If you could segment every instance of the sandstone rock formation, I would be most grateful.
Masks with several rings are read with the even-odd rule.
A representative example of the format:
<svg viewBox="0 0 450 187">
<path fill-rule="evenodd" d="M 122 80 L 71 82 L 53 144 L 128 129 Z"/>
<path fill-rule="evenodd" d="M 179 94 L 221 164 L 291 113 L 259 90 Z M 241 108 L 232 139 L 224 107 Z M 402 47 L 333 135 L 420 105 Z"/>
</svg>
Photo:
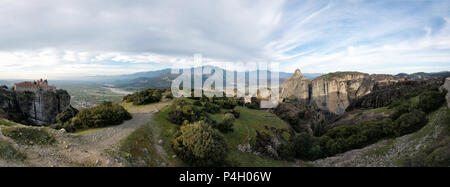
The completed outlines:
<svg viewBox="0 0 450 187">
<path fill-rule="evenodd" d="M 309 96 L 309 87 L 310 81 L 308 80 L 304 77 L 299 69 L 297 69 L 292 77 L 291 77 L 284 81 L 280 87 L 280 97 L 285 98 L 292 96 L 296 97 L 296 98 L 304 100 L 308 100 Z"/>
<path fill-rule="evenodd" d="M 300 70 L 296 70 L 295 75 L 283 82 L 280 88 L 282 98 L 294 97 L 309 104 L 316 106 L 321 109 L 337 114 L 342 114 L 352 101 L 371 92 L 375 86 L 379 86 L 392 84 L 398 82 L 398 79 L 391 75 L 372 75 L 356 72 L 337 72 L 324 75 L 312 80 L 308 80 L 301 74 Z"/>
<path fill-rule="evenodd" d="M 447 90 L 448 92 L 446 96 L 447 103 L 449 108 L 450 108 L 450 77 L 448 77 L 448 79 L 447 77 L 443 86 L 443 88 Z"/>
<path fill-rule="evenodd" d="M 5 117 L 11 120 L 21 123 L 32 125 L 44 126 L 49 125 L 55 122 L 57 114 L 67 109 L 70 105 L 70 101 L 71 97 L 65 90 L 39 90 L 35 92 L 17 92 L 4 88 L 0 88 L 0 117 Z"/>
</svg>

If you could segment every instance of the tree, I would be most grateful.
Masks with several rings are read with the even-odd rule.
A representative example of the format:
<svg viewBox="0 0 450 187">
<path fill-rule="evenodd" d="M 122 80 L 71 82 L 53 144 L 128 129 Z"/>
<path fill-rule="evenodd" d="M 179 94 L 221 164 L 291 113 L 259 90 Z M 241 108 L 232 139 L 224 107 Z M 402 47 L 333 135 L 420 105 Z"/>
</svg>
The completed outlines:
<svg viewBox="0 0 450 187">
<path fill-rule="evenodd" d="M 121 106 L 117 104 L 113 104 L 110 102 L 106 102 L 94 107 L 81 110 L 72 120 L 72 128 L 76 129 L 95 128 L 108 126 L 121 124 L 123 121 L 128 120 L 132 118 L 131 114 Z"/>
<path fill-rule="evenodd" d="M 419 96 L 419 100 L 417 106 L 419 109 L 426 113 L 432 112 L 433 111 L 437 109 L 445 103 L 445 92 L 433 91 L 426 91 Z"/>
<path fill-rule="evenodd" d="M 399 136 L 406 134 L 408 134 L 416 131 L 423 127 L 427 122 L 426 116 L 424 112 L 415 109 L 410 112 L 411 113 L 404 114 L 395 121 L 393 125 L 393 129 L 396 135 Z"/>
<path fill-rule="evenodd" d="M 187 123 L 191 123 L 200 120 L 202 115 L 202 112 L 196 107 L 187 103 L 187 102 L 182 99 L 176 99 L 170 107 L 169 115 L 169 119 L 168 120 L 173 123 L 180 125 L 182 125 L 184 121 L 187 121 Z"/>
<path fill-rule="evenodd" d="M 235 120 L 235 119 L 234 115 L 230 113 L 226 113 L 222 122 L 217 124 L 217 129 L 222 132 L 225 133 L 233 131 L 233 124 Z"/>
<path fill-rule="evenodd" d="M 225 141 L 223 137 L 218 131 L 214 129 L 208 124 L 203 121 L 200 121 L 195 123 L 186 125 L 181 127 L 174 136 L 172 140 L 172 147 L 174 151 L 183 161 L 192 166 L 219 166 L 223 164 L 226 156 L 227 151 L 227 147 Z"/>
</svg>

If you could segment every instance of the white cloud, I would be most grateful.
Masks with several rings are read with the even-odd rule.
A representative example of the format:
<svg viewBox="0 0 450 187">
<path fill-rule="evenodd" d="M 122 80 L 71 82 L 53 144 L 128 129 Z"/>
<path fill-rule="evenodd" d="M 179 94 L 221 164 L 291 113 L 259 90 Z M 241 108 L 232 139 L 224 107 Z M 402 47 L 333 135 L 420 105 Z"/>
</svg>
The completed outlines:
<svg viewBox="0 0 450 187">
<path fill-rule="evenodd" d="M 389 73 L 423 71 L 450 70 L 450 29 L 449 14 L 450 2 L 444 1 L 338 1 L 306 1 L 228 0 L 218 1 L 198 0 L 188 1 L 168 0 L 134 1 L 106 0 L 79 1 L 73 0 L 62 1 L 42 0 L 38 3 L 31 3 L 25 0 L 2 0 L 0 6 L 0 78 L 34 78 L 40 75 L 56 78 L 103 74 L 120 74 L 159 69 L 167 67 L 183 67 L 191 64 L 192 56 L 197 53 L 203 54 L 207 64 L 232 67 L 238 69 L 232 62 L 241 61 L 272 61 L 280 63 L 281 70 L 291 72 L 300 67 L 303 72 L 328 72 L 341 70 L 355 70 L 373 73 Z"/>
</svg>

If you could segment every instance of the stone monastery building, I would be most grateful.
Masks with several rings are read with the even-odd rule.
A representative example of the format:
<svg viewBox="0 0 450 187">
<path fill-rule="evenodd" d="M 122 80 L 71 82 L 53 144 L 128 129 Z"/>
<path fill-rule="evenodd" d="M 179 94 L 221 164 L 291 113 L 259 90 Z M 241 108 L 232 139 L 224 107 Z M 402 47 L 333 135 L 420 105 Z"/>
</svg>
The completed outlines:
<svg viewBox="0 0 450 187">
<path fill-rule="evenodd" d="M 54 86 L 50 86 L 48 85 L 48 81 L 41 78 L 41 79 L 36 81 L 30 82 L 23 82 L 14 84 L 13 90 L 16 91 L 21 92 L 28 91 L 32 92 L 36 92 L 40 90 L 47 91 L 52 91 L 56 90 L 56 87 Z"/>
</svg>

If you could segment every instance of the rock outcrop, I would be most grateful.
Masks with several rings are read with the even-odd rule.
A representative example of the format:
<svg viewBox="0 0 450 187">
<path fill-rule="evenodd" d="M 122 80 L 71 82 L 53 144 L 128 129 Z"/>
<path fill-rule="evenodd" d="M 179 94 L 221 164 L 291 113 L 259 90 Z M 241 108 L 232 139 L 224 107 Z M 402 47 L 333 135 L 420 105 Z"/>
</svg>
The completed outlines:
<svg viewBox="0 0 450 187">
<path fill-rule="evenodd" d="M 70 101 L 71 97 L 65 90 L 39 90 L 35 92 L 31 92 L 27 91 L 23 92 L 18 92 L 3 88 L 0 88 L 0 116 L 21 123 L 30 125 L 45 126 L 49 125 L 55 122 L 57 114 L 67 109 L 70 105 Z"/>
<path fill-rule="evenodd" d="M 428 80 L 430 81 L 404 81 L 393 84 L 385 85 L 378 84 L 373 86 L 372 92 L 363 96 L 359 97 L 355 100 L 347 107 L 346 111 L 351 111 L 355 109 L 366 109 L 383 107 L 389 104 L 395 99 L 399 98 L 410 93 L 416 92 L 424 90 L 431 89 L 435 85 L 440 85 L 437 81 Z"/>
<path fill-rule="evenodd" d="M 310 81 L 305 78 L 299 69 L 297 69 L 292 77 L 289 78 L 285 80 L 282 84 L 280 88 L 281 94 L 280 92 L 280 97 L 285 98 L 293 96 L 296 98 L 303 100 L 308 100 L 310 96 L 309 95 L 309 87 Z"/>
<path fill-rule="evenodd" d="M 443 86 L 442 87 L 448 91 L 447 95 L 446 96 L 447 104 L 450 109 L 450 77 L 449 77 L 447 78 L 446 78 Z"/>
<path fill-rule="evenodd" d="M 356 72 L 337 72 L 324 75 L 312 80 L 308 80 L 301 74 L 300 70 L 296 70 L 296 73 L 290 78 L 283 82 L 280 89 L 282 98 L 294 97 L 309 104 L 316 106 L 321 109 L 337 114 L 342 114 L 350 103 L 360 97 L 368 94 L 377 86 L 389 85 L 398 82 L 398 78 L 391 75 L 372 75 Z"/>
</svg>

